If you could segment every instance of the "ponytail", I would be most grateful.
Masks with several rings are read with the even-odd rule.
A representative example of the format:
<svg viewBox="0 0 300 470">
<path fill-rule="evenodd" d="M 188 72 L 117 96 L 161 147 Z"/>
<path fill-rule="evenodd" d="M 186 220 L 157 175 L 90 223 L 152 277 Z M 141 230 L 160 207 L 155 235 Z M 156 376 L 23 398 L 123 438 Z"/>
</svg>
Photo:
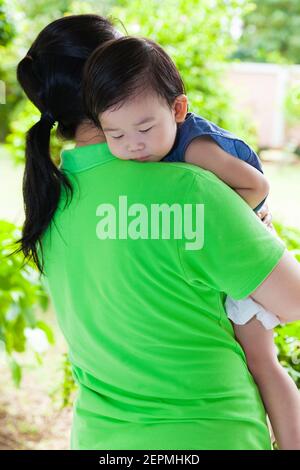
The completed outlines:
<svg viewBox="0 0 300 470">
<path fill-rule="evenodd" d="M 22 250 L 26 260 L 33 259 L 39 270 L 43 275 L 43 253 L 41 241 L 42 234 L 48 226 L 57 208 L 61 193 L 62 186 L 66 189 L 67 195 L 73 195 L 73 189 L 71 184 L 67 178 L 57 167 L 53 162 L 50 156 L 50 133 L 55 121 L 54 117 L 48 112 L 41 114 L 41 119 L 27 132 L 26 141 L 26 160 L 23 181 L 23 193 L 25 216 L 25 220 L 23 228 L 22 237 L 17 243 L 21 244 L 20 248 L 15 252 Z M 38 244 L 41 247 L 42 263 L 38 256 Z"/>
</svg>

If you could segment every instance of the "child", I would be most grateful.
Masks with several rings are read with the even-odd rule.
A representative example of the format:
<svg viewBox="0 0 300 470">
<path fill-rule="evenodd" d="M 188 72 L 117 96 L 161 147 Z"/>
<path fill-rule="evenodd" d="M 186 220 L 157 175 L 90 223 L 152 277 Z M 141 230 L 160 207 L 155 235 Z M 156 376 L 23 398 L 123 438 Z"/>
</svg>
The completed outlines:
<svg viewBox="0 0 300 470">
<path fill-rule="evenodd" d="M 174 64 L 161 47 L 147 39 L 126 37 L 111 41 L 96 50 L 87 62 L 84 75 L 84 95 L 87 115 L 94 123 L 102 128 L 111 152 L 120 159 L 133 160 L 140 162 L 185 162 L 197 165 L 214 173 L 241 196 L 257 213 L 268 195 L 269 185 L 263 173 L 258 156 L 245 142 L 203 118 L 187 112 L 187 101 L 182 80 Z M 250 298 L 237 301 L 227 298 L 226 303 L 227 314 L 234 323 L 235 333 L 246 354 L 248 366 L 259 388 L 280 449 L 300 449 L 300 398 L 295 384 L 278 362 L 271 329 L 281 321 Z M 266 224 L 270 227 L 270 222 L 267 218 Z"/>
</svg>

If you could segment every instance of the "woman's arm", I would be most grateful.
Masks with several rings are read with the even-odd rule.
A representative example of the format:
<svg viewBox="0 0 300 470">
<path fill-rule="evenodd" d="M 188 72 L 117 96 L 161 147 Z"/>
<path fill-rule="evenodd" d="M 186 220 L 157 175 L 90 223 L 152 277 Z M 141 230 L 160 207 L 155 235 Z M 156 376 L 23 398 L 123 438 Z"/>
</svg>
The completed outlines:
<svg viewBox="0 0 300 470">
<path fill-rule="evenodd" d="M 194 164 L 212 172 L 238 193 L 252 208 L 257 207 L 267 196 L 269 192 L 269 185 L 265 176 L 256 169 L 247 163 L 233 156 L 226 152 L 220 147 L 209 137 L 205 136 L 193 140 L 189 145 L 185 153 L 185 162 Z"/>
<path fill-rule="evenodd" d="M 249 295 L 267 310 L 272 312 L 283 322 L 291 322 L 300 320 L 300 263 L 286 250 L 279 262 L 271 273 L 254 292 Z"/>
</svg>

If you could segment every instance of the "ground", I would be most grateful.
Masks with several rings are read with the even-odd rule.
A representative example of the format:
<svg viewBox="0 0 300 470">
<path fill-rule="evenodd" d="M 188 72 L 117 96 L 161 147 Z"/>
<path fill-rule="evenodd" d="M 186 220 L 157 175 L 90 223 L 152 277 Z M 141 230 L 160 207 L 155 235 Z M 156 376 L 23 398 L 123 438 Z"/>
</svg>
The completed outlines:
<svg viewBox="0 0 300 470">
<path fill-rule="evenodd" d="M 56 344 L 49 349 L 45 355 L 42 365 L 38 365 L 34 355 L 29 352 L 24 355 L 18 354 L 18 360 L 23 364 L 23 378 L 19 390 L 13 385 L 9 368 L 3 358 L 0 363 L 0 388 L 1 392 L 0 399 L 0 450 L 62 450 L 69 449 L 70 433 L 72 413 L 71 407 L 60 409 L 60 397 L 58 391 L 62 376 L 60 368 L 63 354 L 67 349 L 64 341 L 57 327 L 52 308 L 46 313 L 47 323 L 51 324 L 56 336 Z"/>
</svg>

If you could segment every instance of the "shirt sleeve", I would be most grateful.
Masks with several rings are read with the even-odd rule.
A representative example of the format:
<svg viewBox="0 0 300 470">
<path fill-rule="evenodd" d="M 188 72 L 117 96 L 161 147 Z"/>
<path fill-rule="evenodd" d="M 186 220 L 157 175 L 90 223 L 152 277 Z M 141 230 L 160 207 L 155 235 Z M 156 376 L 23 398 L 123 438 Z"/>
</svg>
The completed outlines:
<svg viewBox="0 0 300 470">
<path fill-rule="evenodd" d="M 185 235 L 179 242 L 179 256 L 183 270 L 188 281 L 192 283 L 202 283 L 213 289 L 224 292 L 237 300 L 247 297 L 262 283 L 275 267 L 281 258 L 285 249 L 284 244 L 271 234 L 243 199 L 229 187 L 210 172 L 197 168 L 194 173 L 194 178 L 185 200 L 185 204 L 190 204 L 194 207 L 198 204 L 203 205 L 202 227 L 197 223 L 197 233 L 202 232 L 203 240 L 203 246 L 198 249 L 191 249 L 190 238 Z"/>
</svg>

